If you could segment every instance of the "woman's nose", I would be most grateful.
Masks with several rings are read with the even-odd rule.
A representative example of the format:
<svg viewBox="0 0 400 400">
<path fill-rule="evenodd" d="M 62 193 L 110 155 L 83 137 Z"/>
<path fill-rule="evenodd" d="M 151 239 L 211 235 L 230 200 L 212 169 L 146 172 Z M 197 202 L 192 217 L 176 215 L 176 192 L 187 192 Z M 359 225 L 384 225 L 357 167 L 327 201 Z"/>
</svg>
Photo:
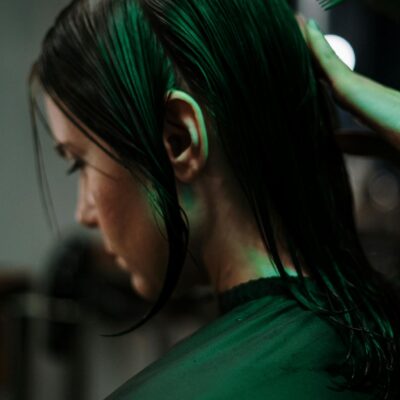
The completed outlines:
<svg viewBox="0 0 400 400">
<path fill-rule="evenodd" d="M 92 195 L 84 192 L 80 191 L 78 198 L 75 216 L 77 222 L 80 224 L 89 228 L 95 228 L 98 226 L 96 209 L 94 200 Z"/>
</svg>

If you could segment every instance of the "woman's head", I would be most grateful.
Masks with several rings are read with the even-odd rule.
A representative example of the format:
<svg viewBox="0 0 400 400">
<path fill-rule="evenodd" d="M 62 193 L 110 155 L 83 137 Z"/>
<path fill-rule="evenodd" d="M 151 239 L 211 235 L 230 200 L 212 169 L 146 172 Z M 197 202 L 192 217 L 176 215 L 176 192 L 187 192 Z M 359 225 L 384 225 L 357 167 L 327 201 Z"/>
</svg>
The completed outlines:
<svg viewBox="0 0 400 400">
<path fill-rule="evenodd" d="M 100 229 L 107 252 L 115 256 L 117 262 L 125 269 L 135 271 L 133 285 L 142 296 L 151 298 L 159 293 L 162 285 L 167 258 L 167 245 L 163 224 L 158 215 L 153 209 L 151 195 L 154 191 L 152 188 L 144 189 L 131 173 L 118 162 L 107 154 L 80 131 L 60 110 L 47 95 L 46 100 L 46 107 L 50 125 L 57 144 L 57 150 L 71 165 L 69 173 L 75 172 L 79 174 L 79 186 L 76 210 L 76 218 L 78 222 L 87 227 Z M 102 146 L 113 152 L 107 144 L 102 141 Z"/>
<path fill-rule="evenodd" d="M 141 7 L 151 5 L 134 1 L 100 1 L 95 4 L 83 1 L 73 2 L 62 14 L 44 40 L 42 53 L 34 71 L 45 91 L 48 99 L 48 111 L 58 114 L 56 124 L 52 123 L 53 133 L 60 142 L 57 124 L 67 124 L 66 132 L 74 132 L 73 140 L 79 140 L 78 144 L 84 143 L 98 153 L 102 151 L 132 174 L 143 186 L 143 191 L 151 192 L 152 207 L 165 238 L 176 250 L 168 254 L 183 260 L 186 252 L 186 222 L 190 223 L 192 243 L 199 239 L 197 232 L 205 233 L 212 223 L 212 210 L 215 205 L 210 199 L 212 193 L 215 201 L 215 186 L 224 186 L 224 195 L 235 192 L 237 207 L 244 204 L 243 194 L 236 190 L 237 182 L 226 184 L 235 180 L 225 161 L 227 156 L 220 145 L 231 134 L 230 127 L 238 128 L 250 149 L 255 143 L 247 133 L 245 125 L 252 129 L 256 124 L 245 112 L 264 106 L 266 92 L 254 98 L 254 105 L 249 108 L 248 95 L 256 86 L 244 91 L 244 80 L 250 77 L 253 61 L 236 68 L 235 75 L 224 69 L 224 52 L 213 52 L 208 37 L 201 37 L 199 22 L 190 30 L 193 22 L 187 21 L 188 27 L 178 26 L 187 35 L 184 45 L 192 51 L 197 42 L 199 60 L 193 59 L 194 69 L 183 58 L 180 65 L 171 59 L 150 26 Z M 117 252 L 119 246 L 109 242 L 107 225 L 100 224 L 107 246 L 121 258 L 127 258 Z M 246 43 L 242 43 L 236 56 L 236 46 L 232 46 L 228 55 L 232 60 L 245 57 Z M 200 173 L 207 168 L 208 175 L 219 179 L 202 180 L 202 190 L 198 185 Z M 259 52 L 261 44 L 256 39 L 249 49 L 250 54 Z M 297 26 L 290 12 L 286 9 L 289 24 L 296 33 Z M 204 10 L 210 19 L 219 17 L 211 7 Z M 193 9 L 185 10 L 186 4 L 180 9 L 193 19 Z M 187 79 L 183 77 L 188 67 L 193 72 Z M 225 34 L 225 41 L 233 33 L 232 26 Z M 135 253 L 137 240 L 132 240 L 131 251 Z M 242 107 L 246 109 L 240 114 L 234 107 Z M 301 36 L 289 35 L 301 43 Z M 171 1 L 172 19 L 176 10 Z M 202 71 L 198 68 L 202 64 L 208 67 Z M 225 44 L 215 41 L 222 49 Z M 243 40 L 252 40 L 244 35 Z M 190 52 L 186 52 L 186 57 L 191 57 Z M 270 107 L 275 107 L 275 98 Z M 209 155 L 209 140 L 212 150 Z M 240 8 L 230 12 L 240 12 Z M 175 240 L 167 240 L 174 235 Z"/>
<path fill-rule="evenodd" d="M 310 294 L 297 296 L 308 307 L 324 312 L 335 323 L 356 329 L 349 337 L 350 342 L 356 337 L 365 344 L 366 359 L 380 356 L 390 365 L 386 339 L 393 333 L 385 321 L 384 300 L 372 281 L 373 272 L 364 258 L 357 240 L 352 213 L 350 191 L 342 157 L 334 143 L 332 126 L 326 100 L 314 74 L 309 53 L 291 10 L 284 0 L 99 0 L 93 4 L 88 1 L 74 1 L 60 16 L 44 41 L 42 53 L 33 71 L 48 97 L 49 108 L 74 130 L 74 137 L 96 154 L 98 165 L 93 162 L 92 182 L 100 178 L 105 201 L 96 222 L 104 232 L 112 251 L 123 252 L 124 262 L 143 250 L 144 258 L 137 256 L 134 262 L 144 281 L 136 286 L 144 288 L 149 281 L 153 291 L 162 285 L 161 293 L 148 318 L 160 308 L 173 291 L 186 256 L 189 232 L 193 246 L 213 233 L 212 216 L 215 208 L 225 201 L 221 193 L 235 193 L 236 203 L 230 198 L 235 213 L 242 207 L 251 211 L 260 235 L 280 274 L 287 277 L 278 248 L 286 248 L 300 278 L 304 271 L 317 282 L 328 303 L 322 307 Z M 93 175 L 103 167 L 113 170 L 120 182 Z M 81 208 L 89 211 L 97 196 L 89 190 Z M 377 322 L 380 340 L 370 333 L 369 319 Z M 113 234 L 113 220 L 123 224 Z M 359 369 L 356 374 L 370 374 L 370 370 Z M 354 313 L 346 312 L 358 303 L 359 307 Z M 371 292 L 380 299 L 377 303 L 371 300 Z M 220 190 L 215 200 L 212 195 L 213 190 Z M 157 279 L 149 278 L 157 271 Z"/>
<path fill-rule="evenodd" d="M 201 147 L 202 156 L 192 168 L 198 170 L 207 165 L 216 166 L 233 180 L 238 179 L 232 186 L 244 185 L 259 164 L 258 157 L 267 161 L 264 154 L 257 154 L 258 139 L 280 145 L 273 137 L 286 136 L 285 111 L 294 121 L 299 113 L 295 108 L 310 94 L 304 68 L 293 74 L 283 70 L 290 64 L 289 56 L 303 61 L 305 47 L 289 8 L 273 4 L 266 7 L 260 2 L 249 8 L 248 17 L 242 15 L 241 2 L 230 2 L 228 6 L 223 2 L 203 3 L 202 13 L 196 14 L 196 2 L 175 2 L 101 1 L 95 2 L 75 1 L 62 13 L 44 41 L 42 53 L 34 70 L 54 109 L 59 111 L 59 118 L 69 119 L 69 126 L 82 133 L 87 143 L 93 142 L 153 190 L 153 205 L 163 220 L 171 219 L 170 228 L 180 237 L 182 258 L 184 251 L 185 222 L 177 201 L 195 197 L 187 187 L 177 187 L 177 183 L 188 183 L 190 171 L 182 170 L 186 165 L 178 154 L 189 142 L 194 143 L 191 138 L 179 133 L 193 126 Z M 157 17 L 160 12 L 172 21 L 170 27 L 176 29 L 174 46 L 181 45 L 178 57 L 168 57 L 175 49 L 164 48 L 144 13 Z M 258 16 L 260 9 L 270 21 L 267 27 L 270 31 L 266 34 Z M 220 16 L 221 11 L 230 14 L 225 20 L 230 22 L 223 26 Z M 232 175 L 226 167 L 225 158 L 234 166 Z M 244 146 L 255 155 L 242 157 Z M 275 39 L 285 42 L 285 48 L 278 49 Z M 212 142 L 211 155 L 208 154 L 208 141 Z M 275 152 L 273 146 L 268 146 L 272 156 Z M 270 131 L 269 135 L 261 135 L 260 131 Z M 233 18 L 243 18 L 241 25 Z M 203 24 L 208 24 L 210 31 L 204 30 Z M 191 223 L 191 237 L 196 234 Z M 241 37 L 242 43 L 235 41 L 237 35 Z M 157 28 L 163 29 L 163 25 L 156 22 Z M 260 108 L 269 110 L 260 115 Z M 279 23 L 285 19 L 285 28 Z M 247 27 L 254 26 L 253 33 Z M 198 151 L 195 147 L 192 156 Z"/>
<path fill-rule="evenodd" d="M 186 226 L 178 202 L 173 171 L 164 143 L 179 146 L 181 126 L 163 129 L 166 110 L 164 103 L 168 97 L 169 120 L 175 122 L 174 111 L 188 119 L 192 118 L 180 104 L 184 102 L 178 92 L 169 93 L 170 89 L 177 87 L 169 62 L 135 2 L 100 2 L 92 11 L 89 2 L 73 2 L 60 16 L 44 41 L 42 53 L 34 72 L 44 89 L 53 134 L 67 157 L 83 161 L 80 176 L 80 191 L 76 217 L 84 224 L 102 229 L 106 248 L 120 258 L 120 263 L 135 269 L 134 284 L 139 293 L 152 298 L 160 292 L 168 262 L 168 253 L 172 254 L 170 264 L 179 266 L 185 257 L 187 241 Z M 199 109 L 195 109 L 196 122 L 204 123 Z M 67 142 L 72 142 L 73 147 L 63 145 Z M 172 134 L 163 136 L 163 130 Z M 206 142 L 201 150 L 207 150 Z"/>
<path fill-rule="evenodd" d="M 45 95 L 46 110 L 58 153 L 71 164 L 68 174 L 79 173 L 79 188 L 76 209 L 76 220 L 81 224 L 90 228 L 99 228 L 102 234 L 105 247 L 110 254 L 114 255 L 118 264 L 128 272 L 132 272 L 132 283 L 138 293 L 147 298 L 154 298 L 159 294 L 164 280 L 168 257 L 167 241 L 164 223 L 157 204 L 157 193 L 152 184 L 136 171 L 128 168 L 118 160 L 118 153 L 93 132 L 88 130 L 89 137 L 83 134 L 77 125 L 72 122 L 49 96 Z M 180 91 L 172 91 L 167 95 L 166 114 L 166 121 L 163 128 L 162 139 L 176 179 L 178 196 L 195 229 L 201 227 L 201 223 L 195 223 L 197 213 L 196 206 L 187 196 L 189 189 L 183 188 L 201 180 L 198 176 L 203 173 L 208 156 L 208 137 L 202 111 L 191 97 Z M 89 138 L 95 138 L 96 144 Z"/>
</svg>

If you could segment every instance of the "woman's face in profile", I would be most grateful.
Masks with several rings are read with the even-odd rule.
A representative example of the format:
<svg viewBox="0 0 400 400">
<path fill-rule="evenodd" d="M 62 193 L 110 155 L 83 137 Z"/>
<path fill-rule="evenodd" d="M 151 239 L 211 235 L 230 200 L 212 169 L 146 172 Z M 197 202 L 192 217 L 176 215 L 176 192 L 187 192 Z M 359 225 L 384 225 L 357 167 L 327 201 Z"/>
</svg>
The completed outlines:
<svg viewBox="0 0 400 400">
<path fill-rule="evenodd" d="M 155 298 L 161 289 L 167 264 L 168 248 L 166 240 L 162 233 L 163 225 L 152 209 L 148 193 L 140 183 L 136 181 L 132 174 L 109 156 L 103 150 L 84 135 L 61 111 L 50 98 L 46 95 L 46 109 L 50 124 L 60 155 L 72 165 L 68 172 L 79 174 L 79 183 L 76 210 L 76 218 L 79 223 L 88 227 L 100 229 L 106 250 L 114 256 L 120 266 L 131 274 L 133 286 L 138 293 L 147 299 Z M 107 148 L 106 144 L 96 137 L 99 142 Z"/>
</svg>

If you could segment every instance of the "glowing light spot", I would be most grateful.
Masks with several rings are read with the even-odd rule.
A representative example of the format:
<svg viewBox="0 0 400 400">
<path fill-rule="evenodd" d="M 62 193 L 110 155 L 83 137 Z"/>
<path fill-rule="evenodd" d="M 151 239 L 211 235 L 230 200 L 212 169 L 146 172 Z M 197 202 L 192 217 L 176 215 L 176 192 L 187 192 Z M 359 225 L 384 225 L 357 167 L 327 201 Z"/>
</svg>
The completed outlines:
<svg viewBox="0 0 400 400">
<path fill-rule="evenodd" d="M 330 45 L 341 60 L 350 68 L 354 70 L 356 63 L 356 57 L 354 49 L 348 41 L 341 37 L 336 35 L 328 35 L 324 35 Z"/>
<path fill-rule="evenodd" d="M 380 172 L 373 176 L 369 182 L 368 188 L 368 192 L 373 205 L 375 208 L 382 212 L 390 212 L 394 210 L 399 207 L 400 201 L 400 186 L 398 178 L 392 173 L 388 171 L 383 171 L 385 172 Z"/>
</svg>

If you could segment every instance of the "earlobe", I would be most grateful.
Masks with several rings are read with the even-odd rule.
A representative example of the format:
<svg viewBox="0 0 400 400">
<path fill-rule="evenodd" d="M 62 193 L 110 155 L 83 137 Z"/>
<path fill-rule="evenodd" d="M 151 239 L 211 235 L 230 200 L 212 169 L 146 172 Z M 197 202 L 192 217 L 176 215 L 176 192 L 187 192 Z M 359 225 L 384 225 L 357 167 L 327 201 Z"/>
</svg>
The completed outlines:
<svg viewBox="0 0 400 400">
<path fill-rule="evenodd" d="M 163 136 L 164 145 L 174 170 L 177 179 L 184 183 L 188 183 L 196 177 L 206 164 L 208 157 L 208 139 L 205 121 L 202 110 L 196 101 L 189 95 L 183 91 L 174 90 L 167 93 L 166 111 L 166 115 Z"/>
</svg>

